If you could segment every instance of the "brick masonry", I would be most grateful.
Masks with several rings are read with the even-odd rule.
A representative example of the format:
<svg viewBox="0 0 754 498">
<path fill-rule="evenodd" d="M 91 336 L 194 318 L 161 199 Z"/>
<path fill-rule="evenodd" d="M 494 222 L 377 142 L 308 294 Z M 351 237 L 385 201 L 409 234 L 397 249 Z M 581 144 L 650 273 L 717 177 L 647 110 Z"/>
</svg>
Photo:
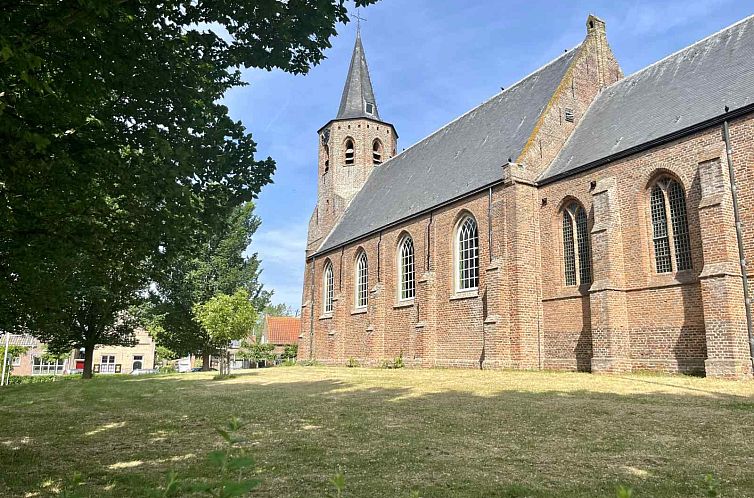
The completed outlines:
<svg viewBox="0 0 754 498">
<path fill-rule="evenodd" d="M 584 43 L 517 161 L 500 167 L 500 184 L 324 254 L 312 255 L 375 166 L 371 163 L 371 142 L 379 136 L 390 156 L 394 154 L 396 134 L 391 125 L 364 120 L 331 121 L 329 172 L 325 174 L 322 142 L 319 154 L 320 190 L 310 235 L 304 279 L 300 357 L 341 365 L 352 358 L 367 366 L 402 355 L 407 365 L 427 367 L 558 369 L 613 373 L 648 370 L 668 372 L 705 373 L 709 376 L 736 378 L 752 376 L 725 149 L 719 125 L 677 140 L 546 185 L 537 185 L 535 179 L 552 161 L 598 91 L 623 75 L 606 42 L 604 23 L 590 16 Z M 666 176 L 678 181 L 685 191 L 692 269 L 658 274 L 655 267 L 649 200 L 650 187 Z M 577 287 L 565 284 L 562 223 L 563 209 L 575 201 L 587 211 L 593 281 Z M 754 188 L 751 168 L 754 163 L 754 116 L 731 122 L 731 136 L 747 255 L 754 251 L 751 229 L 754 223 Z M 481 269 L 478 292 L 457 293 L 454 284 L 454 238 L 460 218 L 471 214 L 478 224 Z M 412 236 L 415 250 L 416 298 L 406 302 L 398 300 L 398 245 L 403 236 Z M 367 309 L 355 310 L 355 259 L 361 250 L 367 252 L 369 292 Z M 328 261 L 334 267 L 335 297 L 333 313 L 323 313 L 323 268 Z M 350 135 L 357 141 L 355 166 L 342 166 L 340 145 Z M 563 120 L 564 109 L 574 110 L 574 124 Z"/>
</svg>

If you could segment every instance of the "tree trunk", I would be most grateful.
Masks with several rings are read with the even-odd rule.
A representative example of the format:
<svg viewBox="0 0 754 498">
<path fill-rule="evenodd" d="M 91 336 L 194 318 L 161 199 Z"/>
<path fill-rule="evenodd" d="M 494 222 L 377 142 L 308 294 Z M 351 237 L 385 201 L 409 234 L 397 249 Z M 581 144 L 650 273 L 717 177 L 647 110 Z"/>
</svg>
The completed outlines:
<svg viewBox="0 0 754 498">
<path fill-rule="evenodd" d="M 205 349 L 202 353 L 202 371 L 206 371 L 205 372 L 210 370 L 210 354 L 208 349 Z"/>
<path fill-rule="evenodd" d="M 82 375 L 82 379 L 91 379 L 93 376 L 93 366 L 94 348 L 94 344 L 85 344 L 85 358 L 84 367 Z"/>
</svg>

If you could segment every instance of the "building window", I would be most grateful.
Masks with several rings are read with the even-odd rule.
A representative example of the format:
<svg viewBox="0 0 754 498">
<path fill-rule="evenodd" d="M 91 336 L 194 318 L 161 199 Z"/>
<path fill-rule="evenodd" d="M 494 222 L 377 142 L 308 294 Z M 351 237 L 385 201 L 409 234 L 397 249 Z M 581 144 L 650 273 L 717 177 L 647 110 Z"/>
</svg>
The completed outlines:
<svg viewBox="0 0 754 498">
<path fill-rule="evenodd" d="M 563 212 L 563 231 L 565 284 L 569 286 L 580 284 L 588 284 L 592 282 L 590 241 L 589 236 L 587 216 L 582 206 L 575 202 L 568 205 Z"/>
<path fill-rule="evenodd" d="M 365 110 L 367 114 L 373 115 L 374 113 L 374 103 L 370 102 L 366 102 L 365 105 Z"/>
<path fill-rule="evenodd" d="M 324 162 L 324 173 L 327 173 L 329 170 L 329 158 L 330 156 L 329 151 L 329 147 L 326 145 L 323 146 Z"/>
<path fill-rule="evenodd" d="M 470 216 L 466 216 L 459 224 L 457 229 L 456 244 L 457 270 L 456 281 L 456 288 L 461 291 L 474 290 L 478 288 L 479 280 L 479 243 L 477 225 L 474 219 Z"/>
<path fill-rule="evenodd" d="M 357 258 L 355 278 L 356 285 L 355 288 L 355 302 L 356 308 L 362 308 L 367 306 L 368 298 L 368 266 L 366 253 L 362 250 Z"/>
<path fill-rule="evenodd" d="M 349 138 L 345 143 L 345 165 L 354 165 L 354 144 L 353 140 Z"/>
<path fill-rule="evenodd" d="M 11 365 L 15 367 L 21 366 L 21 356 L 15 356 L 12 358 L 12 362 Z"/>
<path fill-rule="evenodd" d="M 380 140 L 376 139 L 373 143 L 373 164 L 378 165 L 382 164 L 382 152 L 383 148 Z"/>
<path fill-rule="evenodd" d="M 402 240 L 399 246 L 399 256 L 398 260 L 399 276 L 399 300 L 409 300 L 415 298 L 415 277 L 414 254 L 414 245 L 411 237 L 407 235 Z"/>
<path fill-rule="evenodd" d="M 62 374 L 64 371 L 65 359 L 48 359 L 41 357 L 34 357 L 33 360 L 32 371 L 32 375 L 53 375 Z"/>
<path fill-rule="evenodd" d="M 115 373 L 115 355 L 102 355 L 100 363 L 100 373 Z"/>
<path fill-rule="evenodd" d="M 143 355 L 135 355 L 133 357 L 132 371 L 141 370 L 143 367 Z"/>
<path fill-rule="evenodd" d="M 675 267 L 678 270 L 687 270 L 692 268 L 689 234 L 686 210 L 685 194 L 682 186 L 672 178 L 663 177 L 652 186 L 650 196 L 650 208 L 656 273 L 671 273 Z M 667 216 L 670 212 L 670 224 Z"/>
<path fill-rule="evenodd" d="M 323 309 L 325 314 L 329 314 L 333 312 L 334 290 L 334 281 L 332 264 L 328 261 L 325 266 L 323 277 Z"/>
</svg>

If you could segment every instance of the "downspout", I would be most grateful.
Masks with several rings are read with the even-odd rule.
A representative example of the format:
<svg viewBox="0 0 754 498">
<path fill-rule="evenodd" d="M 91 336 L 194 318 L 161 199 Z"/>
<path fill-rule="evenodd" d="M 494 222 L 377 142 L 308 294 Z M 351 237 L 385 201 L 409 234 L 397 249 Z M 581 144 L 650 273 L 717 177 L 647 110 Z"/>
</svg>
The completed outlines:
<svg viewBox="0 0 754 498">
<path fill-rule="evenodd" d="M 314 315 L 315 301 L 314 303 L 315 291 L 315 260 L 316 259 L 312 258 L 312 265 L 310 283 L 310 320 L 309 343 L 309 360 L 313 360 L 313 356 L 314 320 L 315 320 Z"/>
<path fill-rule="evenodd" d="M 752 329 L 752 314 L 746 261 L 744 249 L 742 226 L 740 215 L 736 183 L 735 173 L 732 156 L 732 149 L 730 143 L 729 123 L 726 119 L 723 124 L 723 136 L 725 143 L 729 174 L 730 185 L 732 196 L 738 248 L 743 288 L 750 356 L 750 361 L 754 370 L 754 335 Z"/>
<path fill-rule="evenodd" d="M 425 251 L 425 271 L 430 271 L 430 263 L 431 251 L 430 247 L 431 241 L 431 228 L 433 220 L 433 213 L 434 212 L 430 211 L 429 216 L 429 220 L 427 226 L 426 234 Z"/>
<path fill-rule="evenodd" d="M 491 264 L 493 257 L 492 236 L 493 238 L 492 229 L 492 187 L 490 186 L 488 190 L 488 204 L 487 213 L 488 235 L 488 246 L 489 260 Z"/>
</svg>

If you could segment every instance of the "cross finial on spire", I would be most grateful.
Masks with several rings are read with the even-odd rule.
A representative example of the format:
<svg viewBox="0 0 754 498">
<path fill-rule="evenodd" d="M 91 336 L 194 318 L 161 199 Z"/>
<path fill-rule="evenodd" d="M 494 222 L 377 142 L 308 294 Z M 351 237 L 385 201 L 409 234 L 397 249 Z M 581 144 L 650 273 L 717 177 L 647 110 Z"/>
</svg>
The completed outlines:
<svg viewBox="0 0 754 498">
<path fill-rule="evenodd" d="M 359 11 L 359 9 L 356 9 L 356 13 L 355 18 L 357 21 L 357 33 L 360 33 L 360 22 L 362 21 L 366 21 L 366 19 L 361 17 Z"/>
</svg>

